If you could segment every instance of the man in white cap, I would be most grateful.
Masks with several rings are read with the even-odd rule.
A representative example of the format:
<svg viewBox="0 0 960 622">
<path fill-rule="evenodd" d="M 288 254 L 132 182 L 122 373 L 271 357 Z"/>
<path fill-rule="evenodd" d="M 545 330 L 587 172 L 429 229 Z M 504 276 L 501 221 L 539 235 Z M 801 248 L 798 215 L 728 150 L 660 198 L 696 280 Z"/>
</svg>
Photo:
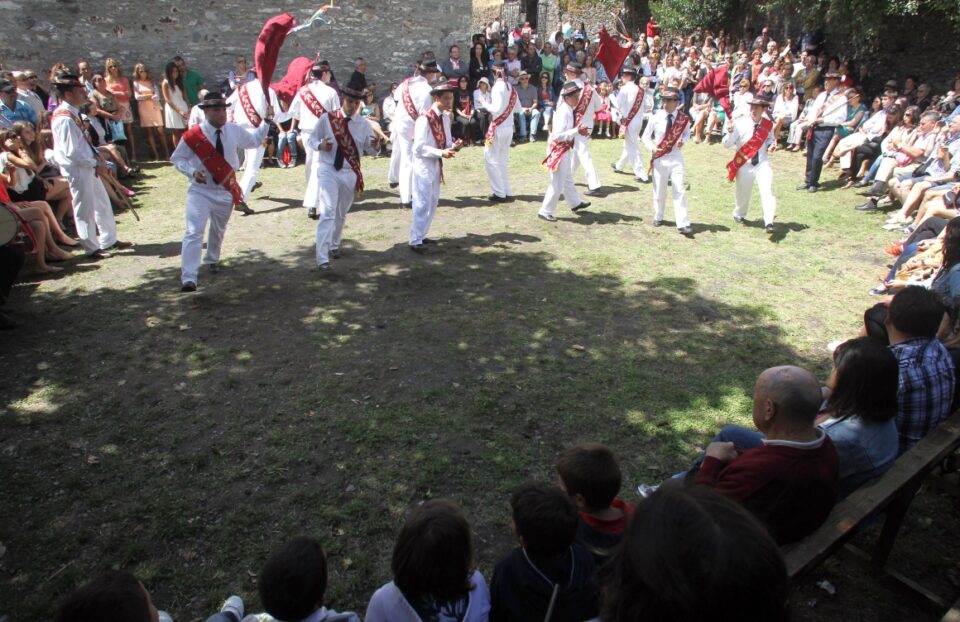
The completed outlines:
<svg viewBox="0 0 960 622">
<path fill-rule="evenodd" d="M 341 90 L 343 96 L 341 109 L 322 115 L 312 132 L 304 140 L 307 150 L 317 152 L 317 165 L 320 213 L 316 233 L 316 257 L 318 268 L 322 271 L 330 270 L 330 260 L 341 257 L 340 247 L 345 220 L 357 194 L 361 193 L 364 186 L 360 162 L 361 154 L 374 155 L 379 152 L 379 139 L 373 132 L 371 125 L 357 115 L 364 93 L 354 88 L 357 84 L 352 83 Z"/>
<path fill-rule="evenodd" d="M 419 63 L 414 75 L 401 83 L 397 91 L 398 104 L 393 126 L 393 149 L 400 149 L 399 178 L 397 183 L 399 188 L 401 207 L 412 208 L 413 145 L 415 124 L 419 117 L 430 109 L 433 99 L 431 95 L 432 83 L 439 75 L 439 70 L 435 59 L 427 58 Z"/>
<path fill-rule="evenodd" d="M 580 98 L 575 109 L 575 114 L 580 114 L 584 125 L 589 129 L 590 133 L 584 136 L 579 134 L 575 137 L 574 146 L 573 168 L 575 171 L 578 165 L 583 167 L 589 189 L 585 192 L 586 196 L 596 197 L 601 196 L 601 184 L 590 154 L 590 134 L 592 134 L 596 112 L 602 109 L 603 103 L 603 97 L 597 93 L 593 87 L 584 83 L 580 77 L 582 69 L 579 63 L 571 62 L 564 67 L 564 74 L 567 81 L 575 81 L 581 88 Z"/>
<path fill-rule="evenodd" d="M 332 75 L 329 63 L 322 61 L 313 65 L 311 72 L 312 82 L 301 87 L 287 111 L 292 119 L 291 131 L 299 127 L 305 145 L 306 139 L 313 131 L 322 115 L 340 109 L 340 99 L 336 91 L 328 85 Z M 313 149 L 305 149 L 305 169 L 307 184 L 302 205 L 307 209 L 307 217 L 317 220 L 317 204 L 318 198 L 317 151 Z"/>
<path fill-rule="evenodd" d="M 488 197 L 489 201 L 495 203 L 505 203 L 513 200 L 509 182 L 509 149 L 511 145 L 514 131 L 514 114 L 518 113 L 523 114 L 517 91 L 509 82 L 506 75 L 507 65 L 505 61 L 500 60 L 493 63 L 493 75 L 495 80 L 491 95 L 491 102 L 487 109 L 490 114 L 490 123 L 485 138 L 484 163 L 492 192 Z"/>
<path fill-rule="evenodd" d="M 619 134 L 624 140 L 624 146 L 619 160 L 611 165 L 614 171 L 623 172 L 626 166 L 630 166 L 636 181 L 648 182 L 648 174 L 639 149 L 639 139 L 644 120 L 644 106 L 645 94 L 636 83 L 637 69 L 627 67 L 622 70 L 623 82 L 617 97 L 618 108 L 624 114 L 621 120 Z"/>
<path fill-rule="evenodd" d="M 206 121 L 186 131 L 171 157 L 174 167 L 191 180 L 186 199 L 186 225 L 181 254 L 181 292 L 196 292 L 206 225 L 210 223 L 206 255 L 203 259 L 213 274 L 219 272 L 220 249 L 232 208 L 243 203 L 243 191 L 237 182 L 235 172 L 239 166 L 238 149 L 252 150 L 263 143 L 273 119 L 273 107 L 267 106 L 260 124 L 256 128 L 227 121 L 227 103 L 218 92 L 210 92 L 200 104 L 206 115 Z"/>
<path fill-rule="evenodd" d="M 579 100 L 581 88 L 576 82 L 571 81 L 565 83 L 561 91 L 561 98 L 554 114 L 549 141 L 547 158 L 543 161 L 543 165 L 550 173 L 550 182 L 537 217 L 550 222 L 557 221 L 554 212 L 560 196 L 563 195 L 573 211 L 577 212 L 590 206 L 590 202 L 582 202 L 573 182 L 573 144 L 576 136 L 589 133 L 589 129 L 575 118 L 574 110 Z"/>
<path fill-rule="evenodd" d="M 729 181 L 736 180 L 735 206 L 732 218 L 739 224 L 744 224 L 748 210 L 754 181 L 756 181 L 760 195 L 765 229 L 770 233 L 774 232 L 774 222 L 776 214 L 776 200 L 772 189 L 773 171 L 769 161 L 768 150 L 775 140 L 772 131 L 773 122 L 765 113 L 772 104 L 772 97 L 762 94 L 756 94 L 750 103 L 750 116 L 741 117 L 734 121 L 727 120 L 724 127 L 723 147 L 737 149 L 735 157 L 727 165 Z"/>
<path fill-rule="evenodd" d="M 693 233 L 689 218 L 685 196 L 684 160 L 680 149 L 690 140 L 690 127 L 689 118 L 678 107 L 680 96 L 679 88 L 665 87 L 661 99 L 664 107 L 654 113 L 647 125 L 642 136 L 643 143 L 652 153 L 654 218 L 652 223 L 654 227 L 663 226 L 668 182 L 672 185 L 674 211 L 677 229 L 683 236 L 692 237 Z"/>
<path fill-rule="evenodd" d="M 449 112 L 453 108 L 454 94 L 459 88 L 457 82 L 447 82 L 437 86 L 430 91 L 434 102 L 429 109 L 418 117 L 415 126 L 412 150 L 413 167 L 412 184 L 413 216 L 411 227 L 409 245 L 412 251 L 421 254 L 426 252 L 428 244 L 437 243 L 427 236 L 439 202 L 440 186 L 443 181 L 443 159 L 453 158 L 462 145 L 462 140 L 452 141 Z"/>
</svg>

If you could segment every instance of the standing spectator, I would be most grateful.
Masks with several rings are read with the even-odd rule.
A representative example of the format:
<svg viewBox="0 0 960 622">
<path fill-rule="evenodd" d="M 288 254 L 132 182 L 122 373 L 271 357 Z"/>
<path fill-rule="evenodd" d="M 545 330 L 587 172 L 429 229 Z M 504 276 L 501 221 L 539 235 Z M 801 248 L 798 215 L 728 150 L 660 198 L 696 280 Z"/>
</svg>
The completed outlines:
<svg viewBox="0 0 960 622">
<path fill-rule="evenodd" d="M 39 81 L 37 73 L 32 70 L 27 70 L 25 73 L 29 89 L 39 97 L 44 107 L 44 111 L 48 109 L 49 101 L 49 93 L 39 85 Z"/>
<path fill-rule="evenodd" d="M 553 53 L 553 47 L 549 42 L 545 42 L 540 56 L 542 71 L 548 73 L 550 81 L 551 87 L 556 79 L 556 69 L 559 64 L 559 57 Z"/>
<path fill-rule="evenodd" d="M 46 109 L 45 105 L 39 96 L 30 89 L 31 84 L 27 77 L 27 72 L 22 71 L 18 71 L 14 73 L 14 79 L 17 89 L 17 98 L 27 104 L 33 111 L 38 121 L 42 119 L 42 116 Z"/>
<path fill-rule="evenodd" d="M 146 135 L 154 161 L 160 160 L 156 144 L 158 139 L 162 148 L 164 161 L 169 158 L 166 141 L 163 132 L 164 126 L 161 107 L 159 101 L 159 90 L 148 69 L 143 63 L 139 63 L 134 67 L 133 76 L 133 92 L 137 103 L 140 125 Z"/>
<path fill-rule="evenodd" d="M 527 44 L 527 52 L 521 62 L 522 69 L 526 71 L 532 76 L 539 76 L 543 68 L 542 60 L 538 52 L 537 52 L 535 44 L 531 42 Z"/>
<path fill-rule="evenodd" d="M 518 57 L 518 48 L 512 45 L 507 48 L 506 71 L 506 78 L 509 84 L 514 87 L 519 83 L 519 76 L 522 69 L 521 62 Z"/>
<path fill-rule="evenodd" d="M 195 71 L 188 68 L 183 57 L 178 55 L 174 57 L 173 62 L 177 65 L 183 85 L 183 91 L 190 106 L 196 105 L 200 103 L 199 91 L 204 87 L 204 82 L 200 74 Z"/>
<path fill-rule="evenodd" d="M 473 50 L 469 62 L 469 76 L 471 86 L 476 89 L 481 78 L 486 78 L 489 74 L 489 56 L 483 44 L 478 43 L 473 46 Z"/>
<path fill-rule="evenodd" d="M 521 110 L 516 113 L 517 127 L 517 139 L 521 141 L 527 139 L 533 143 L 538 129 L 541 114 L 538 105 L 538 95 L 537 88 L 530 83 L 530 75 L 525 71 L 521 71 L 519 75 L 519 84 L 516 89 Z"/>
<path fill-rule="evenodd" d="M 365 72 L 367 67 L 367 62 L 361 57 L 355 58 L 355 69 L 351 75 L 348 85 L 355 90 L 363 92 L 367 89 L 368 84 L 365 76 Z"/>
<path fill-rule="evenodd" d="M 441 71 L 449 80 L 455 80 L 459 81 L 460 77 L 469 75 L 471 64 L 464 63 L 461 59 L 461 53 L 458 45 L 451 45 L 449 49 L 449 58 L 439 63 Z"/>
<path fill-rule="evenodd" d="M 229 93 L 223 93 L 224 97 L 228 97 L 235 90 L 241 85 L 256 79 L 256 72 L 249 68 L 245 56 L 238 56 L 235 63 L 235 68 L 228 73 L 227 81 L 229 89 Z"/>
<path fill-rule="evenodd" d="M 77 63 L 78 73 L 81 82 L 85 87 L 88 93 L 92 92 L 94 88 L 92 81 L 93 74 L 92 69 L 88 61 L 82 60 Z"/>
<path fill-rule="evenodd" d="M 129 79 L 123 76 L 119 63 L 115 59 L 109 58 L 105 62 L 105 73 L 106 87 L 115 96 L 119 109 L 120 120 L 123 124 L 127 140 L 126 145 L 128 159 L 132 164 L 136 159 L 135 137 L 133 130 L 132 91 Z"/>
<path fill-rule="evenodd" d="M 847 114 L 846 97 L 839 89 L 839 81 L 840 75 L 835 71 L 828 71 L 825 75 L 825 83 L 824 92 L 819 95 L 814 103 L 813 110 L 813 116 L 810 120 L 811 132 L 807 147 L 807 158 L 804 182 L 797 188 L 812 193 L 819 191 L 819 181 L 824 162 L 823 158 L 835 134 L 837 127 L 846 121 Z"/>
<path fill-rule="evenodd" d="M 122 145 L 126 143 L 125 127 L 122 121 L 121 107 L 115 96 L 111 93 L 107 87 L 105 78 L 99 74 L 93 76 L 94 91 L 89 96 L 89 100 L 96 103 L 97 109 L 96 115 L 103 119 L 103 124 L 107 131 L 107 142 Z"/>
<path fill-rule="evenodd" d="M 552 86 L 552 78 L 549 72 L 545 71 L 540 74 L 540 82 L 538 90 L 538 105 L 541 111 L 543 129 L 549 133 L 556 99 L 556 96 Z"/>
<path fill-rule="evenodd" d="M 17 121 L 27 121 L 37 127 L 38 120 L 34 112 L 29 105 L 17 97 L 17 87 L 7 79 L 0 78 L 0 113 L 10 125 Z"/>
<path fill-rule="evenodd" d="M 161 87 L 165 103 L 164 108 L 164 126 L 171 131 L 171 147 L 175 149 L 182 133 L 186 129 L 190 108 L 184 94 L 184 81 L 176 62 L 172 61 L 165 66 L 165 78 Z"/>
</svg>

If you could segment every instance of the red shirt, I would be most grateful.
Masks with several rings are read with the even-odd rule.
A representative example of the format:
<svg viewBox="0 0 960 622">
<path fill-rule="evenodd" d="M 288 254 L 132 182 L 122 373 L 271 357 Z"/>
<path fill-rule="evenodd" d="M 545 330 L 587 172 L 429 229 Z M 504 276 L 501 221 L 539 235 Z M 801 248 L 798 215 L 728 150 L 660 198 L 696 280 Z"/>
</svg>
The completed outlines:
<svg viewBox="0 0 960 622">
<path fill-rule="evenodd" d="M 651 38 L 659 35 L 660 29 L 658 25 L 651 19 L 646 25 L 646 36 Z"/>
<path fill-rule="evenodd" d="M 580 518 L 585 524 L 594 529 L 603 533 L 619 535 L 623 533 L 629 520 L 632 516 L 635 509 L 635 504 L 617 498 L 611 503 L 611 507 L 617 508 L 621 511 L 621 515 L 615 519 L 607 520 L 603 520 L 591 515 L 584 511 L 580 512 Z"/>
</svg>

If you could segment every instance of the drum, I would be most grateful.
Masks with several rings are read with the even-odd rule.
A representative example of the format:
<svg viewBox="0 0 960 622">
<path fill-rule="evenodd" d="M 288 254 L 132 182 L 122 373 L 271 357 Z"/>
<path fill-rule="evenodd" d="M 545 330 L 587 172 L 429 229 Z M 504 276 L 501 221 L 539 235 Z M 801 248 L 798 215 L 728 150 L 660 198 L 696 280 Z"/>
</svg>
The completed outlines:
<svg viewBox="0 0 960 622">
<path fill-rule="evenodd" d="M 20 220 L 9 205 L 0 202 L 0 246 L 6 245 L 16 240 L 21 232 Z"/>
</svg>

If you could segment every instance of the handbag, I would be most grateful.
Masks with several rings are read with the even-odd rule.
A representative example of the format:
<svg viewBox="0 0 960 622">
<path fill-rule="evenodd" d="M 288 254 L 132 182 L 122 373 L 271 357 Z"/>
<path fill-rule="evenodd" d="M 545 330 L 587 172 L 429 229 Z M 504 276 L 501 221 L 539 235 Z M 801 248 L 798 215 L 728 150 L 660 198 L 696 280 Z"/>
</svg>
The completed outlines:
<svg viewBox="0 0 960 622">
<path fill-rule="evenodd" d="M 109 127 L 109 131 L 111 136 L 112 142 L 117 142 L 126 141 L 127 139 L 122 121 L 109 119 L 106 122 Z"/>
<path fill-rule="evenodd" d="M 918 166 L 911 174 L 913 178 L 921 177 L 927 174 L 928 169 L 929 169 L 934 158 L 932 157 L 927 160 Z"/>
<path fill-rule="evenodd" d="M 898 151 L 894 156 L 898 167 L 905 166 L 909 164 L 913 161 L 913 157 L 905 153 Z"/>
</svg>

